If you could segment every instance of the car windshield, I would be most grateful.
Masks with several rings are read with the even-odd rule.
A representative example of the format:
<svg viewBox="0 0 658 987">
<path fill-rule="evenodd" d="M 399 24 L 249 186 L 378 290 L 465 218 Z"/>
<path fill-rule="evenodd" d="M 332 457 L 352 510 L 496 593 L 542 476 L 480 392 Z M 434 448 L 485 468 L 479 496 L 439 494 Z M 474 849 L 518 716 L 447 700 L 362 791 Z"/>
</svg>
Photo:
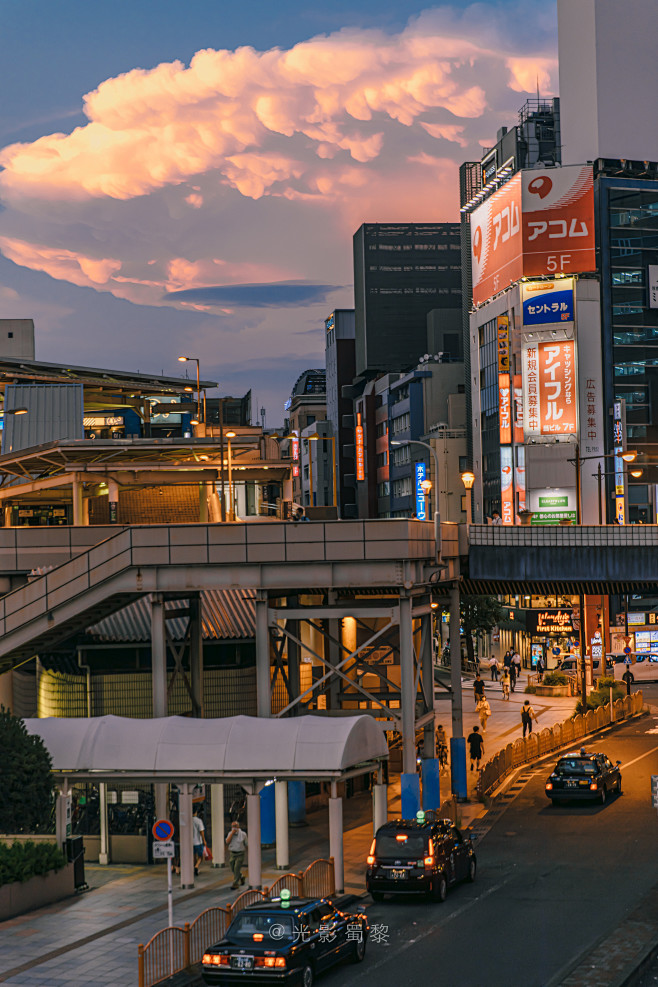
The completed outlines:
<svg viewBox="0 0 658 987">
<path fill-rule="evenodd" d="M 427 844 L 427 838 L 421 833 L 402 832 L 398 833 L 389 833 L 377 835 L 375 855 L 382 857 L 405 858 L 417 858 L 425 855 Z"/>
<path fill-rule="evenodd" d="M 270 914 L 251 913 L 244 911 L 237 915 L 227 932 L 228 938 L 246 938 L 252 941 L 254 934 L 263 934 L 265 942 L 274 942 L 293 939 L 295 930 L 295 914 L 282 914 L 278 911 Z"/>
<path fill-rule="evenodd" d="M 595 775 L 598 769 L 596 763 L 588 759 L 574 758 L 563 758 L 558 763 L 556 768 L 557 774 Z"/>
</svg>

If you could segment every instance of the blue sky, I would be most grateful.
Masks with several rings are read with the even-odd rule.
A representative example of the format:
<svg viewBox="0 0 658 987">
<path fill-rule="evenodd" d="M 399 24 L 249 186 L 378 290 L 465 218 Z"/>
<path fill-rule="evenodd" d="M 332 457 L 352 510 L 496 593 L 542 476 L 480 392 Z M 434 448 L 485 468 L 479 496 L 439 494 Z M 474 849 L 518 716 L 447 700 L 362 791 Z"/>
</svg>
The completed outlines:
<svg viewBox="0 0 658 987">
<path fill-rule="evenodd" d="M 250 386 L 270 425 L 281 423 L 285 398 L 302 368 L 323 365 L 322 319 L 334 308 L 351 306 L 351 235 L 362 221 L 456 220 L 459 162 L 479 156 L 502 123 L 510 123 L 539 78 L 545 93 L 557 92 L 555 6 L 531 2 L 431 5 L 401 0 L 335 0 L 323 6 L 250 0 L 243 4 L 190 0 L 184 5 L 166 0 L 86 0 L 3 0 L 1 36 L 0 175 L 0 316 L 35 318 L 38 358 L 177 374 L 179 351 L 200 356 L 203 375 L 220 381 L 220 393 L 243 394 Z"/>
</svg>

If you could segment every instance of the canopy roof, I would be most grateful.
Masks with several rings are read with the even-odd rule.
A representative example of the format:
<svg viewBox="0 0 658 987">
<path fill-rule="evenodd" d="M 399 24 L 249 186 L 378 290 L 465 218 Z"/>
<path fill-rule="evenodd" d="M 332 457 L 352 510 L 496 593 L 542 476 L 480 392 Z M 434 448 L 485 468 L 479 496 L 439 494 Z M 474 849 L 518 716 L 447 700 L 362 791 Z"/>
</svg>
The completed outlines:
<svg viewBox="0 0 658 987">
<path fill-rule="evenodd" d="M 25 720 L 27 732 L 40 736 L 51 756 L 54 772 L 60 776 L 105 780 L 133 779 L 179 781 L 202 779 L 216 782 L 265 778 L 292 779 L 337 778 L 355 768 L 388 757 L 388 749 L 384 733 L 378 723 L 368 715 L 345 717 L 304 716 L 288 718 L 265 718 L 242 716 L 213 719 L 195 719 L 177 716 L 152 719 L 134 719 L 109 715 L 95 718 L 50 718 Z"/>
</svg>

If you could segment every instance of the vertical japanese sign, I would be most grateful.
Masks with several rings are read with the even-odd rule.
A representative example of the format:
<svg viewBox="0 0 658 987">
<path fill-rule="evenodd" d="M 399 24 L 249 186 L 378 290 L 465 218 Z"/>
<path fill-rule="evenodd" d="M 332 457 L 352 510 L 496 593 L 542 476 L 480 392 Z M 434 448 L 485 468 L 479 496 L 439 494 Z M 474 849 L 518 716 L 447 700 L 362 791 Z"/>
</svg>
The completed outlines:
<svg viewBox="0 0 658 987">
<path fill-rule="evenodd" d="M 357 481 L 361 481 L 365 480 L 365 466 L 364 443 L 364 432 L 361 420 L 361 412 L 357 413 L 357 424 L 355 430 L 356 462 L 356 477 Z"/>
<path fill-rule="evenodd" d="M 531 437 L 577 434 L 578 425 L 577 402 L 576 353 L 574 340 L 558 340 L 525 343 L 523 352 L 524 390 L 524 436 Z"/>
<path fill-rule="evenodd" d="M 522 444 L 515 448 L 516 461 L 515 468 L 515 482 L 516 492 L 518 496 L 518 512 L 526 510 L 526 493 L 525 470 L 525 448 Z"/>
<path fill-rule="evenodd" d="M 426 520 L 425 493 L 422 487 L 422 483 L 426 478 L 426 464 L 422 462 L 415 463 L 415 487 L 416 509 L 416 517 L 420 520 Z"/>
<path fill-rule="evenodd" d="M 511 526 L 514 522 L 513 468 L 512 451 L 511 446 L 501 446 L 500 450 L 501 462 L 501 506 L 502 524 Z"/>
<path fill-rule="evenodd" d="M 513 410 L 514 444 L 522 444 L 524 440 L 523 435 L 523 389 L 522 376 L 516 373 L 513 378 Z"/>
<path fill-rule="evenodd" d="M 293 432 L 291 438 L 291 446 L 293 466 L 292 469 L 292 474 L 294 477 L 298 477 L 300 473 L 299 460 L 299 438 L 297 432 Z"/>
<path fill-rule="evenodd" d="M 497 317 L 497 332 L 498 354 L 498 374 L 509 373 L 510 367 L 509 351 L 510 347 L 509 338 L 509 317 L 506 313 Z"/>
<path fill-rule="evenodd" d="M 626 520 L 625 485 L 625 464 L 622 458 L 625 441 L 625 401 L 616 401 L 613 406 L 613 443 L 615 478 L 615 516 L 618 524 L 625 524 Z"/>
<path fill-rule="evenodd" d="M 499 432 L 501 445 L 511 444 L 512 439 L 512 414 L 511 393 L 510 374 L 499 374 L 498 378 L 499 386 Z"/>
</svg>

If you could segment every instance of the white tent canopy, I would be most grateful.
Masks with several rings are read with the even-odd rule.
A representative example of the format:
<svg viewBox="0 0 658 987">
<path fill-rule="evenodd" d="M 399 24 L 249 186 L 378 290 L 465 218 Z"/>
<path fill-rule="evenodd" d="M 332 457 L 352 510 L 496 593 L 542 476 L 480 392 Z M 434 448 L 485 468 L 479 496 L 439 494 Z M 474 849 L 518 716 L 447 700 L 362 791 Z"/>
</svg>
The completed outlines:
<svg viewBox="0 0 658 987">
<path fill-rule="evenodd" d="M 310 715 L 288 718 L 271 718 L 240 716 L 215 719 L 197 719 L 173 716 L 155 719 L 134 719 L 109 715 L 95 718 L 49 718 L 24 720 L 28 732 L 40 736 L 51 756 L 54 772 L 61 776 L 102 781 L 124 778 L 174 782 L 201 779 L 214 783 L 274 777 L 283 780 L 337 779 L 355 769 L 388 757 L 388 748 L 382 728 L 371 716 L 327 717 Z"/>
</svg>

